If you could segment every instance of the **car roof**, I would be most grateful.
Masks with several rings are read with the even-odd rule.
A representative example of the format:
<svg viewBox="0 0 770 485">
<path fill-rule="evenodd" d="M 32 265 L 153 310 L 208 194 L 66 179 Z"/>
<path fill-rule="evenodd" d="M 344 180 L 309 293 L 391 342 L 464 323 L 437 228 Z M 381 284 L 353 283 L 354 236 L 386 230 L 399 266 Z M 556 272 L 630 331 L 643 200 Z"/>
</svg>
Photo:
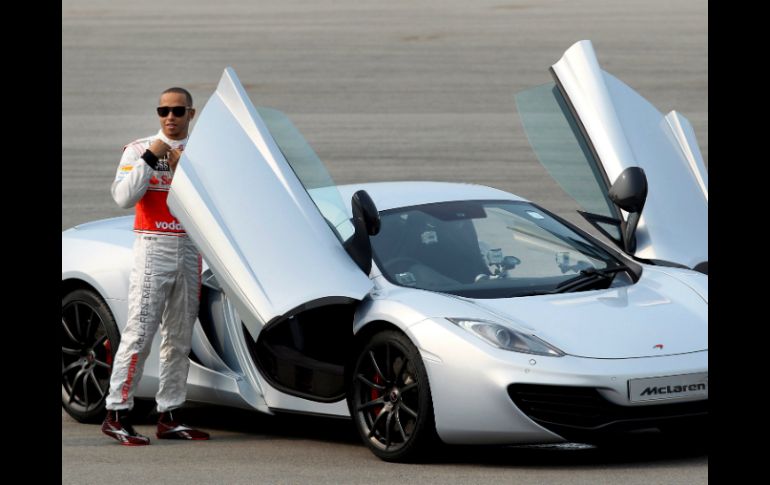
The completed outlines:
<svg viewBox="0 0 770 485">
<path fill-rule="evenodd" d="M 365 190 L 373 200 L 379 211 L 402 207 L 438 202 L 462 200 L 504 200 L 527 201 L 513 194 L 497 189 L 481 185 L 461 183 L 422 181 L 394 181 L 392 182 L 380 182 L 339 185 L 338 188 L 343 199 L 347 206 L 353 194 L 359 190 Z"/>
</svg>

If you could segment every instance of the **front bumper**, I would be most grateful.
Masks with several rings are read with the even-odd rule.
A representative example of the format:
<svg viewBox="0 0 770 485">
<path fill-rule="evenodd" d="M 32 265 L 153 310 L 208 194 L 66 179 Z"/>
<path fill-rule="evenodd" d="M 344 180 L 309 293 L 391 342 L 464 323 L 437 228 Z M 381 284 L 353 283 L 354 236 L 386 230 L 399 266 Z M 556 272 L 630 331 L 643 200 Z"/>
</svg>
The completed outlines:
<svg viewBox="0 0 770 485">
<path fill-rule="evenodd" d="M 631 404 L 628 397 L 628 381 L 631 379 L 708 372 L 708 351 L 657 357 L 625 359 L 594 359 L 570 356 L 552 357 L 524 354 L 495 348 L 448 322 L 438 319 L 427 319 L 408 328 L 408 333 L 420 350 L 429 377 L 437 431 L 443 442 L 457 444 L 501 444 L 554 443 L 574 440 L 585 435 L 583 431 L 615 431 L 655 426 L 662 421 L 670 422 L 678 416 L 701 417 L 707 412 L 707 401 L 701 398 L 677 399 Z M 567 394 L 554 398 L 557 404 L 562 401 L 561 408 L 548 407 L 548 403 L 526 403 L 521 394 L 522 386 L 557 386 L 570 388 Z M 577 396 L 590 396 L 592 407 L 582 421 L 556 418 L 553 411 L 570 413 L 581 404 Z M 576 423 L 584 428 L 573 434 Z"/>
<path fill-rule="evenodd" d="M 600 390 L 592 387 L 579 387 L 533 384 L 511 384 L 508 388 L 508 394 L 518 408 L 532 420 L 547 429 L 571 441 L 591 442 L 615 434 L 657 429 L 662 429 L 687 426 L 694 428 L 702 427 L 708 416 L 708 400 L 702 400 L 681 402 L 677 400 L 665 400 L 655 404 L 643 406 L 635 405 L 624 406 L 613 403 L 603 397 Z"/>
</svg>

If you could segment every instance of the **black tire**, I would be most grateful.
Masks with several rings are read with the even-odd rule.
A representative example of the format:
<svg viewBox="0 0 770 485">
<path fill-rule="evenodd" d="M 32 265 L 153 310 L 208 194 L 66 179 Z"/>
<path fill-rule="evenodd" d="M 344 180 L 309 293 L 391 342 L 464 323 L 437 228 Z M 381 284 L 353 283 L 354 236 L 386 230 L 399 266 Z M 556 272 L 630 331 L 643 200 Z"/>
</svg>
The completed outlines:
<svg viewBox="0 0 770 485">
<path fill-rule="evenodd" d="M 120 341 L 120 335 L 112 313 L 101 297 L 91 290 L 79 289 L 68 294 L 62 300 L 62 324 L 61 328 L 62 354 L 62 406 L 67 413 L 79 422 L 95 423 L 101 421 L 104 417 L 112 363 Z"/>
<path fill-rule="evenodd" d="M 376 456 L 386 461 L 403 462 L 419 461 L 428 457 L 432 447 L 438 444 L 430 389 L 427 374 L 418 350 L 405 335 L 395 331 L 384 331 L 374 335 L 361 349 L 352 372 L 348 395 L 348 405 L 356 427 L 364 442 Z"/>
</svg>

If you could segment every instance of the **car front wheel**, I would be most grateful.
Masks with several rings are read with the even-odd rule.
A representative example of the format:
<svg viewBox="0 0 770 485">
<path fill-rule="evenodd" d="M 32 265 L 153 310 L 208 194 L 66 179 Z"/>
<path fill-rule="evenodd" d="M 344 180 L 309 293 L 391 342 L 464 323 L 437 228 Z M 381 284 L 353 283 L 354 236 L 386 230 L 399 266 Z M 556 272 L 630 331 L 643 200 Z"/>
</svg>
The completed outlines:
<svg viewBox="0 0 770 485">
<path fill-rule="evenodd" d="M 361 437 L 374 454 L 386 461 L 414 461 L 426 457 L 437 442 L 431 396 L 427 374 L 418 350 L 405 335 L 394 331 L 386 331 L 375 334 L 359 353 L 354 369 L 348 399 L 351 414 Z"/>
<path fill-rule="evenodd" d="M 68 294 L 62 300 L 62 320 L 60 332 L 62 347 L 62 405 L 66 412 L 80 422 L 97 422 L 103 418 L 113 359 L 119 343 L 119 333 L 114 319 L 105 302 L 94 291 L 79 289 Z"/>
</svg>

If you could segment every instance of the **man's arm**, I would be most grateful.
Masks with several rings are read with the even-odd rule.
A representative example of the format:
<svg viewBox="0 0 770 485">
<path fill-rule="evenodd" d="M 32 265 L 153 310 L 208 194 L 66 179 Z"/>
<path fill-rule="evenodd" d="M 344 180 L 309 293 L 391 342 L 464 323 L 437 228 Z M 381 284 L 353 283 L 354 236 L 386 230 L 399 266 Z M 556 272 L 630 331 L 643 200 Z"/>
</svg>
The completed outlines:
<svg viewBox="0 0 770 485">
<path fill-rule="evenodd" d="M 141 149 L 138 145 L 130 145 L 125 148 L 111 189 L 112 197 L 121 208 L 129 208 L 134 206 L 144 195 L 149 185 L 149 181 L 160 157 L 164 156 L 170 147 L 160 140 L 155 140 L 150 146 L 149 150 L 140 153 Z"/>
</svg>

